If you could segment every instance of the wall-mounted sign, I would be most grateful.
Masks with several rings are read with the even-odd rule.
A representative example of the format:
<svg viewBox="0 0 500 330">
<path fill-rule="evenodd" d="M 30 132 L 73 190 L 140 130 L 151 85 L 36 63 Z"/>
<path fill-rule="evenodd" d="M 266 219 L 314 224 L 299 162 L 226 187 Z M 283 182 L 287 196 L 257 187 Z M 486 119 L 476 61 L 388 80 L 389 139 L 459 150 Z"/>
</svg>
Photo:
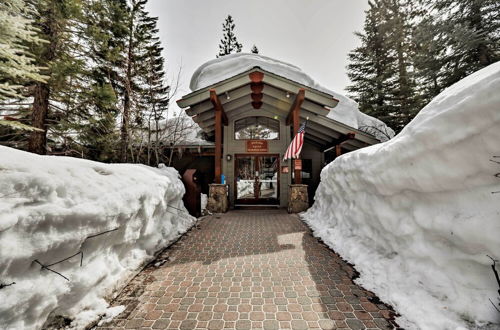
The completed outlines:
<svg viewBox="0 0 500 330">
<path fill-rule="evenodd" d="M 246 152 L 255 153 L 267 153 L 268 151 L 268 141 L 266 140 L 247 140 L 246 143 Z"/>
<path fill-rule="evenodd" d="M 289 167 L 287 166 L 282 166 L 281 169 L 281 173 L 285 174 L 288 173 L 289 173 Z"/>
<path fill-rule="evenodd" d="M 294 169 L 297 170 L 302 170 L 302 160 L 300 159 L 295 159 L 294 162 Z"/>
</svg>

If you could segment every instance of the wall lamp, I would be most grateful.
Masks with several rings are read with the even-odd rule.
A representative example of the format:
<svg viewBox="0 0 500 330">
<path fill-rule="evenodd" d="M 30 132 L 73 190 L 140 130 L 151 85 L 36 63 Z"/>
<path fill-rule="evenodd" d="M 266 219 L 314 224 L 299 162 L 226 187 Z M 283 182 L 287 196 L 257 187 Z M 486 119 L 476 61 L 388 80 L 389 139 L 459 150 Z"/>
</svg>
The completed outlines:
<svg viewBox="0 0 500 330">
<path fill-rule="evenodd" d="M 226 160 L 229 161 L 233 160 L 232 159 L 232 155 L 228 154 L 226 156 Z"/>
</svg>

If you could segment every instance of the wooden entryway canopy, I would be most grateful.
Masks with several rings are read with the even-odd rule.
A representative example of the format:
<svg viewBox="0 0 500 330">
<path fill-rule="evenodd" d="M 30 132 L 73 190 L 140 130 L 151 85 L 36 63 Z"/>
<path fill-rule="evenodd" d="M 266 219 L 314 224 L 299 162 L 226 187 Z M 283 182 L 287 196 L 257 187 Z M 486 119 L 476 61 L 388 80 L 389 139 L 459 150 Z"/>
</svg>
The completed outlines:
<svg viewBox="0 0 500 330">
<path fill-rule="evenodd" d="M 256 66 L 251 69 L 214 84 L 190 93 L 177 102 L 181 108 L 186 108 L 186 113 L 210 136 L 215 136 L 215 163 L 216 178 L 220 171 L 222 151 L 222 126 L 228 124 L 228 118 L 257 109 L 273 114 L 278 111 L 287 116 L 286 125 L 293 125 L 293 133 L 295 134 L 299 127 L 300 121 L 308 120 L 305 138 L 307 142 L 326 150 L 334 148 L 339 149 L 340 144 L 345 150 L 354 150 L 380 142 L 372 136 L 328 117 L 329 108 L 333 108 L 340 102 L 331 95 L 262 69 Z"/>
</svg>

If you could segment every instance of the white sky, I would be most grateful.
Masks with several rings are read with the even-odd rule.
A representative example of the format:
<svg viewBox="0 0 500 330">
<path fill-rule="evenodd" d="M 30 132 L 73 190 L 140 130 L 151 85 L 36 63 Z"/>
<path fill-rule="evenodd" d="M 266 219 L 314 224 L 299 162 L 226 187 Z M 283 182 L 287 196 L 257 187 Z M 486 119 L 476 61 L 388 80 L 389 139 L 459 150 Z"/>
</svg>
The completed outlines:
<svg viewBox="0 0 500 330">
<path fill-rule="evenodd" d="M 239 42 L 243 44 L 243 52 L 249 52 L 253 44 L 257 45 L 260 54 L 281 60 L 296 65 L 318 82 L 328 88 L 341 93 L 349 83 L 346 70 L 348 52 L 360 44 L 353 32 L 362 30 L 365 15 L 364 11 L 368 8 L 368 0 L 189 0 L 149 0 L 148 9 L 151 14 L 159 17 L 160 35 L 167 63 L 167 69 L 171 78 L 176 75 L 178 70 L 182 67 L 179 90 L 175 100 L 190 92 L 189 83 L 192 73 L 203 63 L 214 58 L 218 52 L 218 47 L 222 34 L 222 24 L 229 13 L 236 23 L 235 33 Z M 178 108 L 176 104 L 172 104 L 174 112 Z"/>
</svg>

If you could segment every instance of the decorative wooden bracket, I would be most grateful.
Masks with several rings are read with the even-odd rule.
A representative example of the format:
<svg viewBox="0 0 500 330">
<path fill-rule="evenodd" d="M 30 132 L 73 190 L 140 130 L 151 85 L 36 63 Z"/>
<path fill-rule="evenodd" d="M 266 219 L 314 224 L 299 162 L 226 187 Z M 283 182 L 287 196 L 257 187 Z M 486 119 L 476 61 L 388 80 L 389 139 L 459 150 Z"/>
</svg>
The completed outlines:
<svg viewBox="0 0 500 330">
<path fill-rule="evenodd" d="M 251 88 L 252 92 L 251 95 L 252 101 L 251 103 L 254 109 L 260 109 L 263 103 L 262 101 L 263 95 L 262 90 L 263 92 L 264 85 L 262 81 L 263 81 L 264 73 L 258 71 L 254 71 L 249 74 L 249 77 L 251 81 Z"/>
</svg>

